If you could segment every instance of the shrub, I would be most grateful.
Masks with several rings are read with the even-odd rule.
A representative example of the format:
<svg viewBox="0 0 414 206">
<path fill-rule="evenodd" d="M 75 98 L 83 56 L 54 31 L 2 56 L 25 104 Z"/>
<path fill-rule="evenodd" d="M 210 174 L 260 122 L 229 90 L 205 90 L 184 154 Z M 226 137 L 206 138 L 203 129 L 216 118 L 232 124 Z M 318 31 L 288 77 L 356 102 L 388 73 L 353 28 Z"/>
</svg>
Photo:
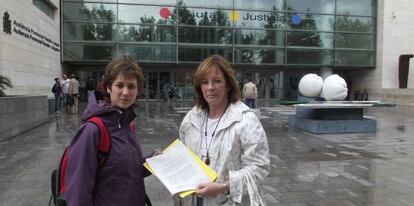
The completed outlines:
<svg viewBox="0 0 414 206">
<path fill-rule="evenodd" d="M 12 85 L 10 79 L 4 76 L 0 75 L 0 97 L 5 96 L 6 96 L 6 95 L 3 90 L 7 88 L 7 87 L 12 88 Z"/>
</svg>

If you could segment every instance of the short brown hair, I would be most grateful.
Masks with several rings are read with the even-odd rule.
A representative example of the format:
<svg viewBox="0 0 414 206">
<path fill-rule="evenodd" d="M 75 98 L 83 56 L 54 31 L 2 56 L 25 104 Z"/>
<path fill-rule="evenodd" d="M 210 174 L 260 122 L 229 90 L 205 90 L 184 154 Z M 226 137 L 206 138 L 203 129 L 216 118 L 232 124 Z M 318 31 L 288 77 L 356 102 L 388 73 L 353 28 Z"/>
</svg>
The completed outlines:
<svg viewBox="0 0 414 206">
<path fill-rule="evenodd" d="M 113 60 L 106 66 L 104 70 L 103 81 L 104 95 L 107 101 L 109 100 L 109 95 L 107 92 L 107 88 L 111 86 L 114 81 L 115 81 L 119 74 L 121 74 L 128 77 L 133 77 L 137 80 L 138 88 L 138 96 L 140 95 L 143 89 L 143 84 L 144 78 L 143 73 L 141 69 L 136 62 L 129 56 L 123 55 L 117 59 Z"/>
<path fill-rule="evenodd" d="M 227 97 L 229 103 L 234 103 L 238 101 L 240 97 L 240 92 L 237 81 L 235 77 L 235 72 L 230 64 L 224 57 L 217 55 L 212 55 L 201 62 L 196 71 L 193 78 L 193 88 L 195 96 L 195 105 L 199 108 L 208 109 L 208 105 L 203 96 L 201 88 L 201 81 L 205 78 L 207 74 L 212 68 L 217 67 L 222 72 L 223 72 L 227 87 Z"/>
</svg>

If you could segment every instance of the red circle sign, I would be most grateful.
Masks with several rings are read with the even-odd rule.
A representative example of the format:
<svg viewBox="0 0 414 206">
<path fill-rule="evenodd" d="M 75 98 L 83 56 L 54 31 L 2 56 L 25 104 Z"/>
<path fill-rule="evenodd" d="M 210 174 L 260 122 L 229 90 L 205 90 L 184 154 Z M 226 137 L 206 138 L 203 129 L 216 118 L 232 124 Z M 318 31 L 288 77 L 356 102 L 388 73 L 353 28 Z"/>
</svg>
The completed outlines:
<svg viewBox="0 0 414 206">
<path fill-rule="evenodd" d="M 170 10 L 167 8 L 161 8 L 159 14 L 160 12 L 160 16 L 165 19 L 169 17 L 170 15 Z"/>
</svg>

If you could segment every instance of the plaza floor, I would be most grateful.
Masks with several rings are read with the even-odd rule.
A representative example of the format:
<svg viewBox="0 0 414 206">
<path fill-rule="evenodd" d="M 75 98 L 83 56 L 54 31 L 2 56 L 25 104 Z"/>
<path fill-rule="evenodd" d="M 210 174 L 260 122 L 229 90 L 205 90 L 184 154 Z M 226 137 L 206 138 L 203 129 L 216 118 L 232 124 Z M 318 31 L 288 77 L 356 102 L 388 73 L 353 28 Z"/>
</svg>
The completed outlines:
<svg viewBox="0 0 414 206">
<path fill-rule="evenodd" d="M 287 116 L 294 114 L 296 108 L 277 105 L 271 101 L 259 101 L 261 121 L 267 133 L 271 159 L 271 171 L 264 184 L 266 205 L 275 206 L 362 206 L 368 205 L 383 206 L 414 206 L 414 107 L 368 108 L 363 115 L 377 119 L 377 133 L 361 134 L 335 134 L 317 135 L 287 126 Z M 50 173 L 56 166 L 63 150 L 77 131 L 80 119 L 78 115 L 63 114 L 51 114 L 48 123 L 0 143 L 0 206 L 36 206 L 47 205 L 50 197 Z M 136 120 L 137 134 L 141 139 L 144 153 L 148 153 L 155 148 L 163 148 L 178 137 L 178 127 L 185 114 L 192 106 L 192 102 L 140 102 L 137 111 L 139 116 Z M 146 179 L 147 192 L 155 206 L 170 206 L 174 205 L 170 194 L 153 175 Z"/>
</svg>

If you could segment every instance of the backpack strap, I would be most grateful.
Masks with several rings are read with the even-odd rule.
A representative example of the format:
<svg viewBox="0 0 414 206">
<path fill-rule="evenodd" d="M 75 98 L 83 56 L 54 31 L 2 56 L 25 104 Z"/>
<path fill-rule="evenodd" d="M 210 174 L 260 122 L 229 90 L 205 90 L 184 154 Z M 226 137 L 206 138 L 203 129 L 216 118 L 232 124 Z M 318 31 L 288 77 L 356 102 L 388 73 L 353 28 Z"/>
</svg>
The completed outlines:
<svg viewBox="0 0 414 206">
<path fill-rule="evenodd" d="M 58 179 L 58 191 L 61 195 L 64 191 L 65 185 L 65 175 L 68 162 L 68 156 L 67 158 L 68 146 L 64 151 L 62 156 L 60 166 L 58 171 L 57 172 L 59 176 Z"/>
<path fill-rule="evenodd" d="M 132 134 L 136 135 L 136 131 L 135 128 L 136 130 L 135 125 L 132 121 L 130 124 L 130 129 L 132 133 Z"/>
<path fill-rule="evenodd" d="M 98 156 L 98 168 L 102 167 L 105 163 L 108 158 L 110 151 L 111 143 L 111 139 L 109 134 L 107 128 L 104 123 L 100 118 L 95 116 L 87 120 L 89 122 L 91 122 L 97 125 L 99 129 Z"/>
</svg>

